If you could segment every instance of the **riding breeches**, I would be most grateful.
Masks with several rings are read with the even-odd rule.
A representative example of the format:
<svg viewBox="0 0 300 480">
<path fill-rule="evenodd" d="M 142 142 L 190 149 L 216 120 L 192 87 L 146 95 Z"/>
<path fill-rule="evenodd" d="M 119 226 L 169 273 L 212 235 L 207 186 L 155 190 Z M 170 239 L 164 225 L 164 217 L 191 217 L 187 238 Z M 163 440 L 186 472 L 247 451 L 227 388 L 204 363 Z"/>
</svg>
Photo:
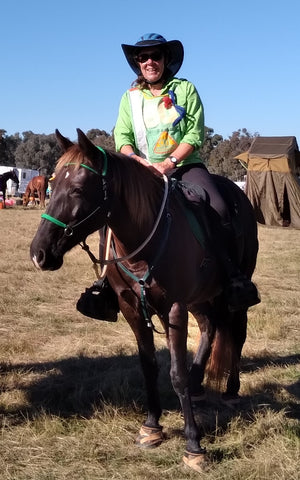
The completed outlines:
<svg viewBox="0 0 300 480">
<path fill-rule="evenodd" d="M 215 184 L 213 177 L 209 172 L 204 165 L 200 164 L 191 165 L 184 167 L 178 169 L 178 173 L 175 173 L 176 178 L 189 183 L 203 188 L 206 192 L 207 200 L 212 208 L 216 211 L 221 218 L 221 223 L 226 224 L 229 220 L 229 213 L 226 204 L 218 190 Z M 188 196 L 189 200 L 193 202 L 199 203 L 199 197 L 194 193 L 190 193 Z"/>
</svg>

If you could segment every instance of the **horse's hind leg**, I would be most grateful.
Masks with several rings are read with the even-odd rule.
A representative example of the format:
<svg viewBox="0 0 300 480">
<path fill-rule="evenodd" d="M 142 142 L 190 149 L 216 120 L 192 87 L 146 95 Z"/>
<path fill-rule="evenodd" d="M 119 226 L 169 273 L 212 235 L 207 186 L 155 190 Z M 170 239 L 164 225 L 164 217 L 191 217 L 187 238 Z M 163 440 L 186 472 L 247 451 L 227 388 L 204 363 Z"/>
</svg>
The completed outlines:
<svg viewBox="0 0 300 480">
<path fill-rule="evenodd" d="M 240 387 L 240 362 L 242 349 L 246 339 L 247 329 L 247 311 L 243 311 L 235 313 L 232 319 L 232 355 L 230 373 L 227 382 L 227 386 L 226 391 L 223 395 L 223 400 L 230 402 L 239 399 L 238 394 Z"/>
</svg>

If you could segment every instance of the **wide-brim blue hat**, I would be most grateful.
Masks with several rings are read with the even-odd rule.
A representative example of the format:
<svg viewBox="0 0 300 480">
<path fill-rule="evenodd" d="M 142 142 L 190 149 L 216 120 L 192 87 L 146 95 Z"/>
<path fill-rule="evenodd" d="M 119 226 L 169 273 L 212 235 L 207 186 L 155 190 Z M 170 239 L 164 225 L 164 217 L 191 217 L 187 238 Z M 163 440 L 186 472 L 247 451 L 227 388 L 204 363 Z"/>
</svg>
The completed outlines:
<svg viewBox="0 0 300 480">
<path fill-rule="evenodd" d="M 134 45 L 122 44 L 122 48 L 128 63 L 133 71 L 138 75 L 142 74 L 138 65 L 135 60 L 135 56 L 138 54 L 141 49 L 148 47 L 162 47 L 167 53 L 167 62 L 166 66 L 172 75 L 174 77 L 179 70 L 183 62 L 184 54 L 184 49 L 182 43 L 178 40 L 167 41 L 162 35 L 154 33 L 149 33 L 141 36 L 138 41 Z"/>
</svg>

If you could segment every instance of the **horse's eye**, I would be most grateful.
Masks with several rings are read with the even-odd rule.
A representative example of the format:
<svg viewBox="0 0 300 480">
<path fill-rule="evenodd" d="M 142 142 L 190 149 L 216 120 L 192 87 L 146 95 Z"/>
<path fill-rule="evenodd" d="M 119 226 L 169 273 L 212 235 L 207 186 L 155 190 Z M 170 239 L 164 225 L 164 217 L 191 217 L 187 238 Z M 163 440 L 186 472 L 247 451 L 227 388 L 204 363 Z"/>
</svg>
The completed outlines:
<svg viewBox="0 0 300 480">
<path fill-rule="evenodd" d="M 78 196 L 82 195 L 82 189 L 79 187 L 73 187 L 70 192 L 72 194 L 70 195 Z"/>
</svg>

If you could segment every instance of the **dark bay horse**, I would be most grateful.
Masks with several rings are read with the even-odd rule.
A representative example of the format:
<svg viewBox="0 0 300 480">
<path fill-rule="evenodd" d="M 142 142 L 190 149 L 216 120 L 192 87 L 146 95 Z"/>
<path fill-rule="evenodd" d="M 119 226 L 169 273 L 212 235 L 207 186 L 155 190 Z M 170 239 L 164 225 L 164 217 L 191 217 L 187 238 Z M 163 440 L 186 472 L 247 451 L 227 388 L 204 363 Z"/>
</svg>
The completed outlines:
<svg viewBox="0 0 300 480">
<path fill-rule="evenodd" d="M 15 168 L 14 169 L 7 171 L 0 175 L 0 191 L 2 192 L 3 198 L 3 206 L 5 209 L 5 204 L 7 185 L 7 181 L 10 179 L 15 183 L 17 184 L 17 189 L 19 186 L 18 170 Z"/>
<path fill-rule="evenodd" d="M 74 144 L 57 132 L 58 141 L 64 152 L 57 164 L 51 199 L 30 247 L 31 257 L 36 267 L 45 270 L 54 270 L 62 267 L 64 254 L 92 233 L 106 225 L 112 230 L 112 245 L 110 259 L 104 262 L 107 266 L 107 278 L 117 295 L 120 309 L 133 331 L 136 338 L 147 391 L 148 409 L 147 417 L 137 437 L 137 442 L 140 446 L 151 447 L 159 445 L 163 440 L 162 428 L 158 422 L 162 413 L 157 385 L 158 369 L 156 360 L 151 316 L 157 314 L 165 331 L 171 359 L 170 373 L 171 381 L 182 407 L 186 440 L 186 451 L 183 458 L 184 463 L 199 472 L 205 457 L 205 450 L 200 445 L 200 433 L 195 421 L 191 398 L 201 394 L 205 367 L 210 356 L 211 369 L 217 371 L 219 375 L 229 372 L 224 397 L 237 398 L 240 385 L 239 378 L 239 365 L 241 352 L 246 336 L 247 310 L 230 313 L 223 290 L 221 269 L 216 255 L 207 240 L 200 239 L 190 226 L 182 198 L 175 183 L 123 155 L 107 151 L 93 145 L 78 128 L 78 144 Z M 235 248 L 241 271 L 251 278 L 255 266 L 258 249 L 257 228 L 251 204 L 241 189 L 226 179 L 216 176 L 216 181 L 226 197 L 232 214 L 232 221 L 237 227 L 236 243 Z M 201 339 L 191 367 L 188 366 L 187 352 L 188 311 L 194 316 L 201 332 Z"/>
<path fill-rule="evenodd" d="M 39 204 L 41 208 L 45 208 L 45 203 L 46 193 L 48 185 L 48 181 L 47 177 L 40 175 L 32 178 L 29 182 L 26 188 L 23 198 L 23 206 L 27 206 L 31 197 L 35 197 L 35 194 L 37 194 L 39 200 Z"/>
</svg>

